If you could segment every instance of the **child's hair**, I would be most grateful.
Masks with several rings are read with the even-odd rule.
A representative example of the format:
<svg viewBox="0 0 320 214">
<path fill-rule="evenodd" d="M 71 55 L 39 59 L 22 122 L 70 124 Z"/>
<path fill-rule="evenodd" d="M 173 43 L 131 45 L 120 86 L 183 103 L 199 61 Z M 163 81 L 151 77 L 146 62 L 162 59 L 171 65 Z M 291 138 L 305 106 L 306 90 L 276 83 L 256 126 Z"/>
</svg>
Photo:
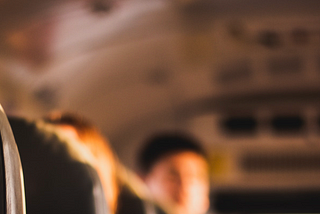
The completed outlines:
<svg viewBox="0 0 320 214">
<path fill-rule="evenodd" d="M 174 132 L 169 132 L 165 133 L 162 133 L 151 136 L 146 142 L 138 154 L 138 158 L 137 162 L 140 173 L 144 174 L 148 174 L 153 167 L 159 160 L 168 155 L 174 153 L 186 151 L 190 151 L 200 155 L 206 159 L 207 159 L 206 155 L 204 151 L 196 139 L 186 134 Z"/>
</svg>

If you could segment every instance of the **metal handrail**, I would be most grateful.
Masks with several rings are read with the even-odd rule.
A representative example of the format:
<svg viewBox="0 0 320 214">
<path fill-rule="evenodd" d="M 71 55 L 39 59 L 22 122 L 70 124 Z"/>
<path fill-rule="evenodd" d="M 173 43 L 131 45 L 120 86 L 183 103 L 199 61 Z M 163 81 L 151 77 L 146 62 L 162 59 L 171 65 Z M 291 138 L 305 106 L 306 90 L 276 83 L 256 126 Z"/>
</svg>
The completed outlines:
<svg viewBox="0 0 320 214">
<path fill-rule="evenodd" d="M 22 167 L 18 150 L 9 122 L 3 109 L 0 104 L 0 127 L 3 145 L 4 165 L 5 172 L 6 192 L 6 214 L 25 214 L 26 212 L 25 199 L 24 184 Z"/>
</svg>

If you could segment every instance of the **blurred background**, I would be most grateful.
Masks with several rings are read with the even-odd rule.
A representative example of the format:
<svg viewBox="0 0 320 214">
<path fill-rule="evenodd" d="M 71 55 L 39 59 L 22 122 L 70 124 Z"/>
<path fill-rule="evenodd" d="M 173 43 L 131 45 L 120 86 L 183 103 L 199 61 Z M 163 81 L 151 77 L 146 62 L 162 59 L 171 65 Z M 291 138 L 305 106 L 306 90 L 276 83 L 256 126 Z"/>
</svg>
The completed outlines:
<svg viewBox="0 0 320 214">
<path fill-rule="evenodd" d="M 131 169 L 135 168 L 135 154 L 144 139 L 153 133 L 165 130 L 183 130 L 191 133 L 201 140 L 210 157 L 212 189 L 212 203 L 219 212 L 296 212 L 311 212 L 320 209 L 320 95 L 320 2 L 313 0 L 151 0 L 0 0 L 0 101 L 8 115 L 13 115 L 36 119 L 55 109 L 78 113 L 92 120 L 109 140 L 123 163 Z M 251 204 L 260 204 L 258 208 Z"/>
</svg>

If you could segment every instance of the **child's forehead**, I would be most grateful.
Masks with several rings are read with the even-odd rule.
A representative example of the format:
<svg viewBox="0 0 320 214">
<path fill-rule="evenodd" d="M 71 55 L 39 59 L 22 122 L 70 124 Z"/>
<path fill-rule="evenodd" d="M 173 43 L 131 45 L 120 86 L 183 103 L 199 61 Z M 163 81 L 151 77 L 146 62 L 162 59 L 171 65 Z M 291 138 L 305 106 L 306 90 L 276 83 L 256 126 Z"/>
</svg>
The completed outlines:
<svg viewBox="0 0 320 214">
<path fill-rule="evenodd" d="M 173 167 L 188 167 L 192 165 L 196 165 L 200 167 L 202 166 L 206 166 L 207 164 L 205 158 L 198 154 L 198 153 L 191 151 L 177 151 L 179 152 L 174 152 L 166 154 L 166 155 L 161 158 L 155 163 L 153 168 L 157 166 L 158 165 L 165 165 Z"/>
</svg>

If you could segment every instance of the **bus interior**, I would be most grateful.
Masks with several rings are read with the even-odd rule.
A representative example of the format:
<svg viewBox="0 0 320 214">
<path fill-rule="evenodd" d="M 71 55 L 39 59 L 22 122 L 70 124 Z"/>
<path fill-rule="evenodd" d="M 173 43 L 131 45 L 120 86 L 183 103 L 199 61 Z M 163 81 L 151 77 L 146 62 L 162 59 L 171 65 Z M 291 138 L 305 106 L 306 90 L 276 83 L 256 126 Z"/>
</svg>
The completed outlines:
<svg viewBox="0 0 320 214">
<path fill-rule="evenodd" d="M 320 212 L 320 89 L 320 2 L 313 0 L 99 0 L 16 0 L 12 1 L 0 0 L 0 102 L 8 116 L 18 116 L 30 119 L 36 119 L 55 109 L 77 113 L 91 119 L 108 139 L 123 164 L 130 169 L 134 169 L 137 151 L 144 139 L 152 133 L 168 130 L 180 130 L 193 134 L 201 141 L 209 156 L 211 189 L 210 204 L 214 213 L 297 213 Z M 6 204 L 2 199 L 0 205 Z"/>
</svg>

